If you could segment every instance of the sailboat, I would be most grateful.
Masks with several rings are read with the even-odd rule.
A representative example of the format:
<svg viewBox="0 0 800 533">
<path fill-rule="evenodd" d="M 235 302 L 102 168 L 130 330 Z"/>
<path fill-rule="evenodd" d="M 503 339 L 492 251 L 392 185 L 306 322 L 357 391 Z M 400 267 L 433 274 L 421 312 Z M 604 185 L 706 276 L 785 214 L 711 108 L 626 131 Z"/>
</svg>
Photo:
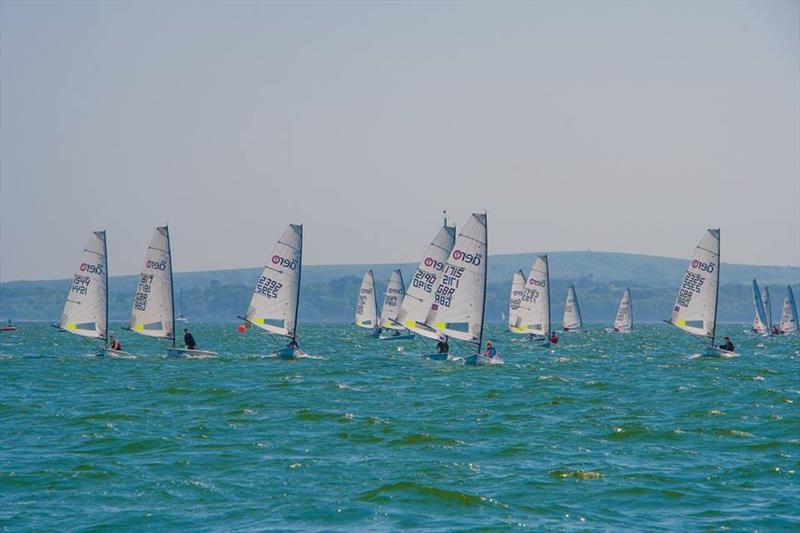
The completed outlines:
<svg viewBox="0 0 800 533">
<path fill-rule="evenodd" d="M 455 243 L 435 289 L 433 302 L 425 320 L 425 325 L 446 337 L 471 343 L 476 349 L 475 354 L 464 358 L 465 363 L 471 365 L 482 365 L 503 363 L 499 356 L 491 358 L 481 353 L 483 345 L 484 320 L 488 257 L 487 252 L 487 214 L 472 214 L 456 238 Z"/>
<path fill-rule="evenodd" d="M 574 285 L 570 285 L 564 309 L 563 322 L 563 327 L 564 331 L 578 331 L 582 329 L 582 317 Z"/>
<path fill-rule="evenodd" d="M 420 336 L 437 341 L 443 339 L 439 332 L 425 324 L 426 319 L 434 297 L 434 290 L 437 286 L 455 241 L 455 226 L 448 226 L 445 218 L 443 226 L 439 229 L 433 240 L 428 246 L 417 268 L 398 311 L 396 318 L 393 322 Z M 448 353 L 433 353 L 424 356 L 434 359 L 447 359 Z"/>
<path fill-rule="evenodd" d="M 173 278 L 170 239 L 168 225 L 156 227 L 146 253 L 134 300 L 128 329 L 143 336 L 166 340 L 172 345 L 167 347 L 167 356 L 207 357 L 216 356 L 215 352 L 177 347 L 175 328 Z"/>
<path fill-rule="evenodd" d="M 290 224 L 275 245 L 254 291 L 246 316 L 242 317 L 246 322 L 274 335 L 282 336 L 290 340 L 289 344 L 275 353 L 283 359 L 292 359 L 306 354 L 298 348 L 296 331 L 302 266 L 303 225 Z"/>
<path fill-rule="evenodd" d="M 761 335 L 769 335 L 771 331 L 767 325 L 767 319 L 761 292 L 758 286 L 756 279 L 752 279 L 752 286 L 755 316 L 752 326 L 753 331 Z"/>
<path fill-rule="evenodd" d="M 798 331 L 798 316 L 796 304 L 793 292 L 791 286 L 787 286 L 787 294 L 784 300 L 780 324 L 779 328 L 782 335 Z"/>
<path fill-rule="evenodd" d="M 673 308 L 672 316 L 667 322 L 691 334 L 707 338 L 711 341 L 702 355 L 721 357 L 733 357 L 734 353 L 714 346 L 716 328 L 720 265 L 720 229 L 708 229 L 698 244 L 687 268 Z"/>
<path fill-rule="evenodd" d="M 369 337 L 378 337 L 381 332 L 378 322 L 378 313 L 374 278 L 373 271 L 369 270 L 364 274 L 359 291 L 359 295 L 355 315 L 355 325 L 362 328 L 369 330 Z"/>
<path fill-rule="evenodd" d="M 57 328 L 80 336 L 102 340 L 103 345 L 96 355 L 105 355 L 113 357 L 133 357 L 128 353 L 110 348 L 108 336 L 108 275 L 106 231 L 94 231 L 81 255 L 81 262 L 74 276 Z"/>
<path fill-rule="evenodd" d="M 183 289 L 180 289 L 179 296 L 180 294 L 180 312 L 176 318 L 176 322 L 187 323 L 188 323 L 188 319 L 185 316 L 183 310 L 184 312 L 183 299 Z"/>
<path fill-rule="evenodd" d="M 405 297 L 405 289 L 401 270 L 397 269 L 392 272 L 385 293 L 380 318 L 380 324 L 387 332 L 380 336 L 380 340 L 396 340 L 413 339 L 414 335 L 405 328 L 397 324 L 397 316 L 401 305 Z"/>
<path fill-rule="evenodd" d="M 762 292 L 762 301 L 766 319 L 767 334 L 772 335 L 774 330 L 773 326 L 772 317 L 772 313 L 771 300 L 769 290 L 769 288 L 765 286 Z"/>
<path fill-rule="evenodd" d="M 625 290 L 616 315 L 613 329 L 606 331 L 610 332 L 627 333 L 632 332 L 633 316 L 631 295 L 630 291 L 627 287 Z"/>
<path fill-rule="evenodd" d="M 547 255 L 541 255 L 534 260 L 524 286 L 515 322 L 509 324 L 510 330 L 514 333 L 530 335 L 535 340 L 545 341 L 548 347 L 551 325 L 550 298 L 549 264 Z"/>
</svg>

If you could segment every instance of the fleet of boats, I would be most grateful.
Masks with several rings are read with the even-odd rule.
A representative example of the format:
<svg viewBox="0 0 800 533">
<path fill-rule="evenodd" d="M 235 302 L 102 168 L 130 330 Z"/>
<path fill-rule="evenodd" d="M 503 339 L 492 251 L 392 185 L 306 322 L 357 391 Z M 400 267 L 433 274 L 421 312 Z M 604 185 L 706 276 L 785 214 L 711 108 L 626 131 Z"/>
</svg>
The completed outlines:
<svg viewBox="0 0 800 533">
<path fill-rule="evenodd" d="M 488 252 L 487 214 L 473 213 L 459 232 L 445 221 L 427 247 L 407 289 L 400 269 L 391 272 L 379 310 L 373 271 L 365 272 L 359 289 L 354 322 L 370 336 L 387 342 L 415 339 L 436 343 L 435 350 L 426 350 L 418 355 L 435 360 L 456 360 L 472 366 L 502 364 L 502 358 L 484 335 Z M 290 224 L 277 241 L 254 288 L 241 331 L 254 326 L 273 338 L 284 338 L 273 355 L 289 360 L 306 355 L 298 345 L 297 327 L 302 267 L 303 226 Z M 176 341 L 176 322 L 187 322 L 182 313 L 176 318 L 169 227 L 157 226 L 146 252 L 126 330 L 166 342 L 167 356 L 212 357 L 217 353 L 196 348 L 192 335 L 182 348 Z M 57 329 L 102 342 L 95 353 L 112 357 L 130 357 L 108 333 L 108 258 L 105 231 L 95 231 L 84 248 Z M 688 263 L 668 324 L 709 341 L 702 355 L 724 357 L 735 356 L 732 343 L 715 346 L 720 270 L 720 229 L 707 229 Z M 558 341 L 552 326 L 550 276 L 547 254 L 536 257 L 526 277 L 521 269 L 513 274 L 508 313 L 508 331 L 545 348 Z M 788 286 L 779 325 L 773 327 L 769 289 L 761 290 L 754 278 L 752 284 L 755 315 L 751 329 L 762 336 L 798 332 L 798 316 L 793 291 Z M 575 285 L 570 285 L 567 292 L 562 325 L 564 332 L 579 332 L 584 328 Z M 625 288 L 610 333 L 631 333 L 634 327 L 631 289 Z M 457 342 L 459 355 L 450 352 L 450 340 Z M 4 330 L 13 330 L 10 324 Z"/>
</svg>

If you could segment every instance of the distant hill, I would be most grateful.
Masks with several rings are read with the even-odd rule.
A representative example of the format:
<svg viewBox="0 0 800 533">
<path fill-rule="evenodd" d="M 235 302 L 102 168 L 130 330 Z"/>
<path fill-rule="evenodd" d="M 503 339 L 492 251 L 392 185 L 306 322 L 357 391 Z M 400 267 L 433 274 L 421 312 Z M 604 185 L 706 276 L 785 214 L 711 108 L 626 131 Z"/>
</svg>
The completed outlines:
<svg viewBox="0 0 800 533">
<path fill-rule="evenodd" d="M 553 318 L 559 324 L 567 286 L 575 283 L 585 320 L 609 322 L 613 317 L 624 287 L 630 287 L 633 294 L 635 318 L 641 321 L 661 320 L 668 315 L 687 260 L 635 254 L 587 251 L 549 253 L 553 293 Z M 303 270 L 301 309 L 301 319 L 311 321 L 351 321 L 358 288 L 363 272 L 372 268 L 381 293 L 392 269 L 400 267 L 406 280 L 413 274 L 417 263 L 306 266 Z M 235 320 L 235 315 L 245 311 L 261 268 L 244 269 L 175 273 L 176 301 L 182 288 L 185 314 L 193 320 Z M 754 276 L 762 286 L 770 286 L 773 296 L 773 316 L 779 316 L 786 285 L 792 284 L 796 292 L 800 283 L 800 267 L 723 264 L 721 273 L 720 320 L 747 322 L 753 318 L 750 283 Z M 58 320 L 70 279 L 8 282 L 0 284 L 0 317 L 18 320 Z M 492 255 L 489 259 L 489 275 L 487 291 L 487 320 L 497 321 L 507 309 L 511 278 L 515 270 L 522 269 L 526 274 L 537 253 Z M 113 321 L 128 319 L 137 276 L 113 276 L 110 281 L 110 310 Z"/>
</svg>

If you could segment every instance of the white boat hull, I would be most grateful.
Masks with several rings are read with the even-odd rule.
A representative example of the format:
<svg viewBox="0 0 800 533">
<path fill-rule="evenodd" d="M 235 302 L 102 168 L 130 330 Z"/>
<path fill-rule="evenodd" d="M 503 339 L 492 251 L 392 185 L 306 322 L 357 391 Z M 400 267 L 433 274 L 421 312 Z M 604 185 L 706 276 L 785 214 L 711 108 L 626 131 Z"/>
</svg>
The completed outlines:
<svg viewBox="0 0 800 533">
<path fill-rule="evenodd" d="M 214 357 L 218 356 L 218 353 L 209 351 L 198 350 L 192 349 L 180 348 L 174 347 L 176 348 L 167 348 L 167 355 L 173 357 L 183 357 L 206 358 Z"/>
<path fill-rule="evenodd" d="M 395 336 L 387 335 L 383 335 L 379 336 L 379 340 L 388 341 L 407 340 L 415 338 L 413 334 L 407 333 L 409 334 L 403 334 Z"/>
<path fill-rule="evenodd" d="M 703 356 L 710 357 L 729 358 L 738 356 L 733 352 L 729 351 L 716 347 L 711 346 L 707 347 L 703 353 Z"/>
<path fill-rule="evenodd" d="M 136 357 L 129 353 L 119 350 L 114 350 L 110 348 L 102 348 L 97 355 L 102 357 L 119 358 L 127 358 L 131 359 Z"/>
<path fill-rule="evenodd" d="M 481 366 L 503 364 L 502 360 L 498 355 L 494 358 L 489 358 L 484 355 L 480 354 L 477 354 L 463 358 L 466 365 L 477 366 Z"/>
</svg>

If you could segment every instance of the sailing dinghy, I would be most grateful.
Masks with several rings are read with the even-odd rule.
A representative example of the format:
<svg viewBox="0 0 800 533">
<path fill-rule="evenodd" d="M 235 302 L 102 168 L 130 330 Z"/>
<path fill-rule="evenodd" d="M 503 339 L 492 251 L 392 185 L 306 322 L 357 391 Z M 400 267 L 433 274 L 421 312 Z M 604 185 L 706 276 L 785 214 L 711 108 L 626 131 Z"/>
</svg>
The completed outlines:
<svg viewBox="0 0 800 533">
<path fill-rule="evenodd" d="M 497 355 L 492 357 L 482 354 L 487 273 L 487 214 L 472 214 L 460 232 L 450 253 L 435 290 L 433 301 L 425 321 L 426 326 L 438 332 L 443 336 L 472 344 L 476 350 L 475 354 L 464 358 L 464 362 L 469 365 L 502 364 L 502 359 Z"/>
<path fill-rule="evenodd" d="M 671 318 L 667 322 L 691 334 L 707 338 L 711 341 L 702 355 L 718 357 L 735 357 L 735 353 L 725 350 L 714 345 L 716 328 L 720 265 L 720 229 L 708 229 L 700 241 L 689 263 L 676 299 Z"/>
<path fill-rule="evenodd" d="M 134 300 L 128 329 L 143 336 L 160 339 L 168 341 L 167 356 L 176 356 L 202 358 L 216 356 L 216 352 L 178 347 L 176 343 L 175 327 L 173 278 L 170 237 L 168 226 L 156 227 L 146 253 Z"/>
<path fill-rule="evenodd" d="M 540 255 L 534 261 L 524 285 L 515 322 L 509 324 L 509 328 L 513 333 L 526 334 L 533 340 L 544 341 L 546 347 L 550 345 L 551 316 L 550 307 L 550 289 L 548 255 Z"/>
<path fill-rule="evenodd" d="M 787 286 L 787 294 L 784 300 L 780 324 L 779 329 L 782 335 L 798 331 L 798 317 L 796 304 L 793 292 L 791 286 Z"/>
<path fill-rule="evenodd" d="M 385 293 L 380 318 L 380 324 L 385 330 L 384 334 L 379 337 L 380 340 L 400 340 L 413 339 L 414 335 L 403 326 L 398 325 L 397 316 L 401 305 L 405 297 L 405 289 L 401 271 L 399 269 L 392 271 Z"/>
<path fill-rule="evenodd" d="M 371 269 L 364 274 L 359 291 L 359 295 L 355 315 L 355 325 L 362 328 L 369 330 L 369 337 L 378 337 L 381 332 L 378 322 L 378 313 L 374 277 Z"/>
<path fill-rule="evenodd" d="M 616 315 L 613 329 L 607 330 L 607 332 L 628 333 L 632 333 L 632 304 L 630 291 L 627 287 L 625 290 Z"/>
<path fill-rule="evenodd" d="M 522 295 L 525 288 L 525 278 L 524 274 L 520 269 L 513 274 L 509 305 L 508 324 L 509 330 L 516 333 L 517 325 L 519 322 L 519 311 Z"/>
<path fill-rule="evenodd" d="M 564 309 L 563 321 L 562 322 L 564 331 L 578 331 L 582 329 L 582 317 L 574 285 L 570 285 Z"/>
<path fill-rule="evenodd" d="M 301 278 L 303 229 L 302 225 L 290 224 L 276 244 L 256 285 L 246 316 L 240 318 L 270 334 L 289 338 L 289 344 L 275 353 L 281 358 L 290 359 L 307 355 L 298 347 L 296 331 Z"/>
<path fill-rule="evenodd" d="M 183 289 L 180 289 L 179 296 L 180 294 L 180 312 L 176 318 L 176 322 L 180 322 L 186 324 L 190 321 L 185 316 L 183 310 L 184 310 L 183 301 Z"/>
<path fill-rule="evenodd" d="M 761 292 L 758 286 L 756 279 L 752 279 L 752 286 L 755 316 L 752 326 L 753 331 L 761 335 L 769 335 L 770 331 L 768 328 L 766 314 L 762 297 Z"/>
<path fill-rule="evenodd" d="M 446 220 L 443 225 L 427 248 L 417 268 L 396 316 L 393 322 L 422 337 L 437 341 L 442 340 L 441 334 L 424 323 L 434 297 L 434 292 L 455 242 L 455 226 L 448 226 Z M 448 353 L 427 353 L 424 357 L 439 360 L 444 360 L 448 358 Z"/>
<path fill-rule="evenodd" d="M 57 328 L 84 337 L 102 340 L 104 344 L 97 353 L 98 356 L 133 358 L 131 354 L 118 350 L 114 350 L 109 347 L 108 328 L 108 273 L 106 231 L 94 231 L 90 237 L 81 257 L 81 262 L 75 274 Z"/>
</svg>

